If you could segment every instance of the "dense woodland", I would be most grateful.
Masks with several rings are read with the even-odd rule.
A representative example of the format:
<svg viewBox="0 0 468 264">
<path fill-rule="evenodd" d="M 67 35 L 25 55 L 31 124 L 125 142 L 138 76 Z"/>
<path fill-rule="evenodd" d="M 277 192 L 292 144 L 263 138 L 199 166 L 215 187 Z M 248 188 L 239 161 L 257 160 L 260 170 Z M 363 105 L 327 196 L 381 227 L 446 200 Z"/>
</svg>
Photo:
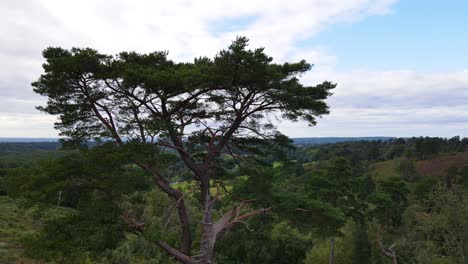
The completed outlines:
<svg viewBox="0 0 468 264">
<path fill-rule="evenodd" d="M 317 145 L 296 145 L 264 155 L 249 158 L 261 164 L 261 168 L 241 168 L 231 156 L 222 157 L 224 185 L 213 184 L 221 202 L 214 210 L 221 215 L 237 200 L 255 200 L 275 209 L 247 220 L 224 234 L 216 245 L 216 263 L 329 263 L 330 242 L 333 237 L 335 263 L 393 263 L 386 253 L 395 254 L 399 263 L 462 263 L 466 250 L 468 208 L 466 195 L 468 186 L 468 140 L 455 137 L 450 139 L 434 138 L 395 139 L 384 141 L 364 141 Z M 127 153 L 117 152 L 112 144 L 102 144 L 96 147 L 75 149 L 52 149 L 59 144 L 49 143 L 46 151 L 40 144 L 0 144 L 1 179 L 0 184 L 2 216 L 0 220 L 1 262 L 10 263 L 20 260 L 29 263 L 176 263 L 154 243 L 161 239 L 176 243 L 180 228 L 170 199 L 153 187 L 150 179 L 142 170 L 129 164 Z M 167 172 L 174 187 L 189 191 L 189 213 L 194 217 L 200 214 L 195 201 L 199 193 L 185 168 L 172 151 L 167 151 Z M 330 199 L 336 191 L 336 200 Z"/>
<path fill-rule="evenodd" d="M 463 263 L 467 262 L 468 220 L 467 196 L 468 178 L 468 139 L 455 137 L 449 139 L 424 137 L 314 144 L 302 140 L 294 142 L 276 130 L 274 119 L 304 122 L 312 126 L 330 110 L 326 102 L 337 85 L 329 80 L 311 87 L 303 85 L 299 77 L 313 66 L 305 61 L 277 64 L 261 48 L 250 50 L 247 39 L 240 37 L 213 58 L 197 58 L 192 62 L 178 63 L 167 59 L 167 51 L 144 54 L 123 52 L 115 56 L 102 54 L 92 49 L 47 48 L 44 52 L 44 72 L 33 85 L 35 92 L 48 98 L 46 105 L 37 107 L 41 111 L 59 117 L 55 127 L 65 139 L 59 143 L 0 144 L 0 207 L 0 262 L 35 263 L 256 263 Z"/>
</svg>

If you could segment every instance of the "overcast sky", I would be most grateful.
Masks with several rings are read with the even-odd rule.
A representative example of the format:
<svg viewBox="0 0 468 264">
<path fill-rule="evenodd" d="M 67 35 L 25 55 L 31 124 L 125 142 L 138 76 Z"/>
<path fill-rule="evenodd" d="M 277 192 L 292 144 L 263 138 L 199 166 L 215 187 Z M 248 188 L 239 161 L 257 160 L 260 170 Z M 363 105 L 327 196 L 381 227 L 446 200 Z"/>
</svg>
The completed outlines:
<svg viewBox="0 0 468 264">
<path fill-rule="evenodd" d="M 331 114 L 320 119 L 314 128 L 304 124 L 284 122 L 278 125 L 281 131 L 291 137 L 344 136 L 468 136 L 468 5 L 468 1 L 458 0 L 271 0 L 176 0 L 166 1 L 144 0 L 0 0 L 0 137 L 56 137 L 57 133 L 53 128 L 54 117 L 39 112 L 33 107 L 43 104 L 45 99 L 33 93 L 30 85 L 41 73 L 41 51 L 48 46 L 60 46 L 66 48 L 88 46 L 112 54 L 122 51 L 148 52 L 158 50 L 168 50 L 172 59 L 187 61 L 196 56 L 214 56 L 219 50 L 228 46 L 237 35 L 247 36 L 251 41 L 251 47 L 264 46 L 277 62 L 305 59 L 315 65 L 311 72 L 303 76 L 303 83 L 313 84 L 327 80 L 339 83 L 330 101 Z"/>
</svg>

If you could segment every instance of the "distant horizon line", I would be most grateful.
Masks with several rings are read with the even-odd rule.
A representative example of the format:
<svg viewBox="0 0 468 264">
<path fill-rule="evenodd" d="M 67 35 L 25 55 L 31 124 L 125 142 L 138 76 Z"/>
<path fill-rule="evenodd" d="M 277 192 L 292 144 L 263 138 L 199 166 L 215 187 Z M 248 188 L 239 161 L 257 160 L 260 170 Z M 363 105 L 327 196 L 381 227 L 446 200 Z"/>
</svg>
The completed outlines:
<svg viewBox="0 0 468 264">
<path fill-rule="evenodd" d="M 401 138 L 405 139 L 422 137 L 439 138 L 449 139 L 457 136 L 448 137 L 434 136 L 317 136 L 303 137 L 305 136 L 299 137 L 291 137 L 287 136 L 291 139 L 295 139 L 299 140 L 304 139 L 378 139 L 392 139 Z M 12 143 L 16 142 L 20 143 L 20 142 L 24 143 L 37 142 L 55 142 L 65 137 L 0 137 L 0 143 L 7 143 L 11 142 Z M 462 136 L 458 135 L 459 138 L 465 138 Z"/>
<path fill-rule="evenodd" d="M 410 137 L 389 136 L 297 136 L 299 137 L 291 136 L 287 136 L 290 138 L 409 138 L 414 137 L 412 136 Z M 66 137 L 16 137 L 4 136 L 0 136 L 0 139 L 61 139 Z M 421 137 L 419 136 L 414 136 L 415 137 Z"/>
</svg>

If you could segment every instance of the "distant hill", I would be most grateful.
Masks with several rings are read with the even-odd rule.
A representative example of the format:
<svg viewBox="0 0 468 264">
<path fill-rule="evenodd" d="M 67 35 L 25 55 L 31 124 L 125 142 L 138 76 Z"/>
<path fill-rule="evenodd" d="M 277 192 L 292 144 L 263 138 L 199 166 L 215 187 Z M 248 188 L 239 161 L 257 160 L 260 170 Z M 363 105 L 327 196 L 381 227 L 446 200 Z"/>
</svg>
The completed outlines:
<svg viewBox="0 0 468 264">
<path fill-rule="evenodd" d="M 342 142 L 363 141 L 373 141 L 380 140 L 384 141 L 389 140 L 395 137 L 303 137 L 301 138 L 291 138 L 296 145 L 310 145 L 329 144 Z M 25 143 L 54 142 L 58 142 L 58 138 L 0 138 L 0 143 Z"/>
<path fill-rule="evenodd" d="M 42 151 L 54 151 L 60 148 L 60 144 L 56 141 L 54 142 L 0 142 L 0 155 L 2 154 L 15 153 L 23 152 Z"/>
<path fill-rule="evenodd" d="M 394 139 L 394 137 L 306 137 L 302 138 L 292 138 L 292 139 L 296 145 L 310 145 L 329 144 L 343 142 L 365 141 L 375 141 L 380 140 L 384 141 L 392 139 Z"/>
<path fill-rule="evenodd" d="M 14 137 L 0 137 L 0 143 L 6 142 L 11 143 L 21 143 L 40 142 L 58 142 L 58 138 L 32 138 Z"/>
</svg>

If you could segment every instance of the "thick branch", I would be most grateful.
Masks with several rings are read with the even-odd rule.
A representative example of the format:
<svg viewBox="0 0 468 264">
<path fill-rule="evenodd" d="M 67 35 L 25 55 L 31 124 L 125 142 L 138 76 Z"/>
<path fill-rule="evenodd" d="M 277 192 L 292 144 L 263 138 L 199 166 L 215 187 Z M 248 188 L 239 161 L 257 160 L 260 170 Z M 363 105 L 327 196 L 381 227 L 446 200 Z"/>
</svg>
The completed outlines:
<svg viewBox="0 0 468 264">
<path fill-rule="evenodd" d="M 178 189 L 172 188 L 166 179 L 160 175 L 158 171 L 152 168 L 149 164 L 137 163 L 143 169 L 153 175 L 153 182 L 164 192 L 171 198 L 176 201 L 176 205 L 178 212 L 179 219 L 181 223 L 182 229 L 182 240 L 181 251 L 185 254 L 189 255 L 191 250 L 191 245 L 192 241 L 190 229 L 190 224 L 182 193 Z"/>
<path fill-rule="evenodd" d="M 107 108 L 106 108 L 99 104 L 96 100 L 91 97 L 88 91 L 88 86 L 86 82 L 86 80 L 82 80 L 83 84 L 81 85 L 79 80 L 78 80 L 76 86 L 77 84 L 78 89 L 80 89 L 84 96 L 88 99 L 92 109 L 96 116 L 102 123 L 111 133 L 114 138 L 119 145 L 123 144 L 123 143 L 119 134 L 118 133 L 111 115 Z M 104 118 L 96 107 L 96 105 L 104 109 L 107 114 L 109 117 L 109 121 L 108 121 Z"/>
<path fill-rule="evenodd" d="M 181 137 L 171 126 L 169 126 L 168 131 L 170 138 L 172 142 L 176 148 L 181 158 L 190 170 L 192 170 L 199 178 L 202 173 L 190 154 L 186 151 L 185 151 Z M 166 103 L 163 99 L 161 102 L 161 108 L 166 121 L 171 122 L 169 121 L 171 117 L 167 110 Z"/>
<path fill-rule="evenodd" d="M 186 264 L 195 264 L 194 260 L 190 257 L 182 253 L 169 245 L 163 241 L 158 241 L 157 244 L 164 250 L 169 254 L 179 261 Z"/>
</svg>

